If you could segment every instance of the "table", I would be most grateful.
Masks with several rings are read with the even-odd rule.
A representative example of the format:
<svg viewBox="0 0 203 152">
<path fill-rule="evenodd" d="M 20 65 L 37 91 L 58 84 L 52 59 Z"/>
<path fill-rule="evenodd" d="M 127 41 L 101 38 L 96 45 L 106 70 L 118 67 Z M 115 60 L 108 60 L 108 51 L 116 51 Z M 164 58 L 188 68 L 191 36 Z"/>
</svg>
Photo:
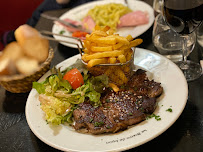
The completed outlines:
<svg viewBox="0 0 203 152">
<path fill-rule="evenodd" d="M 203 75 L 200 78 L 192 82 L 189 82 L 188 85 L 189 90 L 188 99 L 186 106 L 183 112 L 179 118 L 169 129 L 159 136 L 145 144 L 130 150 L 129 152 L 133 151 L 140 152 L 152 151 L 161 152 L 198 152 L 203 151 Z M 26 121 L 25 112 L 25 107 L 27 98 L 30 93 L 24 93 L 16 94 L 5 91 L 0 85 L 0 151 L 3 152 L 57 152 L 59 151 L 47 145 L 40 140 L 33 134 L 28 125 Z M 54 58 L 51 64 L 51 67 L 72 56 L 78 54 L 78 50 L 64 46 L 55 42 L 50 42 L 51 47 L 55 50 L 55 54 Z M 151 50 L 157 52 L 152 42 L 152 27 L 141 36 L 138 36 L 145 41 L 139 47 Z M 36 27 L 39 30 L 46 30 L 51 31 L 53 23 L 45 19 L 41 18 L 38 23 Z M 197 44 L 194 50 L 189 58 L 197 62 L 203 58 L 202 55 L 203 49 Z M 62 10 L 45 12 L 51 15 L 59 16 L 69 9 L 64 9 Z M 144 0 L 151 5 L 152 5 L 152 0 Z"/>
</svg>

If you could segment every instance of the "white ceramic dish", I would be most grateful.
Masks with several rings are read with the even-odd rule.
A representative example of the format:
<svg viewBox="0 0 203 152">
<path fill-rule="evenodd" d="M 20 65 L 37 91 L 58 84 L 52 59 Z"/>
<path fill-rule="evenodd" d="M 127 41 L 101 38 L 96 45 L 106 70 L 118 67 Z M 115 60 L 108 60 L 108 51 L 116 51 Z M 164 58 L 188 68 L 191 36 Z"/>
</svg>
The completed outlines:
<svg viewBox="0 0 203 152">
<path fill-rule="evenodd" d="M 141 26 L 129 27 L 121 28 L 116 32 L 118 33 L 122 36 L 132 35 L 132 37 L 136 38 L 142 34 L 150 28 L 154 21 L 154 12 L 152 7 L 146 3 L 141 1 L 133 0 L 128 0 L 129 6 L 132 10 L 140 10 L 148 12 L 149 17 L 149 21 L 148 24 L 140 25 Z M 61 19 L 69 18 L 73 20 L 81 21 L 82 18 L 87 14 L 88 10 L 92 9 L 94 6 L 99 5 L 115 2 L 113 3 L 121 3 L 125 5 L 124 2 L 124 0 L 100 0 L 102 1 L 97 1 L 86 3 L 77 7 L 74 8 L 63 14 L 60 18 Z M 71 36 L 72 34 L 64 29 L 62 26 L 55 24 L 54 23 L 52 30 L 53 33 L 55 33 L 59 34 L 60 32 L 60 31 L 64 30 L 65 32 L 63 35 Z M 64 40 L 70 42 L 77 43 L 80 45 L 77 40 L 69 38 L 65 38 L 60 36 L 54 35 L 54 38 L 60 40 Z M 77 46 L 75 45 L 62 42 L 60 43 L 62 44 L 69 47 L 77 48 Z"/>
<path fill-rule="evenodd" d="M 178 118 L 182 112 L 184 108 L 187 101 L 188 91 L 187 83 L 185 78 L 183 74 L 180 70 L 174 63 L 162 56 L 156 53 L 140 48 L 136 48 L 135 55 L 135 65 L 140 67 L 148 71 L 152 74 L 153 78 L 157 81 L 160 82 L 164 89 L 164 93 L 162 95 L 159 99 L 158 106 L 154 113 L 160 116 L 162 120 L 158 121 L 153 118 L 144 121 L 136 125 L 135 125 L 124 131 L 114 134 L 92 135 L 79 133 L 69 126 L 61 125 L 55 127 L 47 124 L 44 118 L 44 112 L 40 108 L 40 103 L 38 100 L 38 94 L 36 90 L 32 89 L 27 100 L 26 109 L 26 118 L 29 126 L 34 134 L 41 140 L 47 144 L 57 149 L 64 151 L 78 151 L 82 152 L 87 151 L 89 152 L 94 151 L 120 151 L 130 149 L 143 144 L 153 139 L 161 134 L 169 128 Z M 64 68 L 74 63 L 80 56 L 79 54 L 64 61 L 57 65 L 57 67 L 62 67 Z M 44 80 L 50 73 L 48 71 L 40 80 L 40 81 Z M 173 112 L 169 112 L 165 111 L 169 108 L 172 108 Z"/>
</svg>

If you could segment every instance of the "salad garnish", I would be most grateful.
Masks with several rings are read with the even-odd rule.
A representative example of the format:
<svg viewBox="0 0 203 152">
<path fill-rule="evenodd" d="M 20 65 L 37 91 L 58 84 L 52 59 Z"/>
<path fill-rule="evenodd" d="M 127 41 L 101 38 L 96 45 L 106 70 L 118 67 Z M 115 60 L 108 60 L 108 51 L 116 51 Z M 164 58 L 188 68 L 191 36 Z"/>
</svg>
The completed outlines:
<svg viewBox="0 0 203 152">
<path fill-rule="evenodd" d="M 81 61 L 77 61 L 74 65 L 65 69 L 65 70 L 61 71 L 61 68 L 56 69 L 55 66 L 51 71 L 51 75 L 46 78 L 43 82 L 33 82 L 33 88 L 36 89 L 39 94 L 39 99 L 41 104 L 41 108 L 45 113 L 45 118 L 49 124 L 50 123 L 56 124 L 58 125 L 65 122 L 69 123 L 73 122 L 72 118 L 72 114 L 77 105 L 84 102 L 89 102 L 95 107 L 100 106 L 101 104 L 100 98 L 105 89 L 109 87 L 108 84 L 109 84 L 107 75 L 102 75 L 94 77 L 89 75 L 87 69 L 82 65 Z"/>
</svg>

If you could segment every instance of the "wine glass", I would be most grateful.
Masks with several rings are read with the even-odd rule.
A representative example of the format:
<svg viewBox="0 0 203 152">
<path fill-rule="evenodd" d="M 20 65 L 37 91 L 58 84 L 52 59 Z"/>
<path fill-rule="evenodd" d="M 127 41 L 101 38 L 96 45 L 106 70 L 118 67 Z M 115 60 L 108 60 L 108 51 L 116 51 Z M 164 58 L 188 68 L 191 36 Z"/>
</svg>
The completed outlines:
<svg viewBox="0 0 203 152">
<path fill-rule="evenodd" d="M 162 14 L 158 14 L 155 19 L 153 27 L 152 37 L 152 41 L 155 47 L 159 53 L 169 59 L 174 62 L 182 61 L 182 45 L 181 41 L 183 40 L 182 36 L 171 29 L 167 24 L 163 18 Z M 189 38 L 187 42 L 187 56 L 191 53 L 194 48 L 196 41 L 196 33 L 194 32 L 190 34 L 189 33 Z"/>
<path fill-rule="evenodd" d="M 155 12 L 155 16 L 159 15 L 157 14 L 162 14 L 163 10 L 163 0 L 153 0 L 153 8 Z"/>
<path fill-rule="evenodd" d="M 196 31 L 195 30 L 201 23 L 203 19 L 203 1 L 201 0 L 164 0 L 163 17 L 164 15 L 165 20 L 170 27 L 170 28 L 182 36 L 182 46 L 183 60 L 175 63 L 180 67 L 180 68 L 183 72 L 188 82 L 196 79 L 200 77 L 202 73 L 202 69 L 200 65 L 200 64 L 187 60 L 187 55 L 189 35 L 190 34 Z"/>
</svg>

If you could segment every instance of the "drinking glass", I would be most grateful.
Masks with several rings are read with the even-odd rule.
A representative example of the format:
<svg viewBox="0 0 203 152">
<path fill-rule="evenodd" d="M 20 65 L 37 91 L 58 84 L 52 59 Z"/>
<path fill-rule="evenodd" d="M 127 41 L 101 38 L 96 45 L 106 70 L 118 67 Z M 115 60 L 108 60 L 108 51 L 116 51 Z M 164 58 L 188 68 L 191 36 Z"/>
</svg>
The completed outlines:
<svg viewBox="0 0 203 152">
<path fill-rule="evenodd" d="M 200 64 L 187 60 L 187 48 L 188 50 L 187 44 L 189 39 L 188 35 L 194 32 L 196 28 L 200 25 L 203 19 L 203 1 L 201 0 L 164 0 L 164 5 L 163 12 L 164 18 L 167 23 L 170 27 L 170 28 L 182 36 L 182 45 L 183 61 L 180 61 L 176 63 L 180 68 L 183 72 L 188 82 L 196 79 L 200 77 L 202 73 L 202 69 L 200 65 Z"/>
<path fill-rule="evenodd" d="M 153 8 L 155 12 L 155 17 L 157 14 L 161 14 L 163 11 L 163 0 L 154 0 L 153 3 Z"/>
<path fill-rule="evenodd" d="M 155 19 L 153 28 L 152 39 L 154 45 L 160 54 L 164 56 L 174 62 L 181 61 L 182 61 L 183 57 L 182 56 L 182 43 L 181 43 L 183 40 L 182 36 L 171 29 L 167 24 L 163 18 L 162 14 L 158 14 Z M 194 31 L 193 33 L 192 33 L 188 35 L 187 48 L 187 56 L 191 53 L 195 45 L 196 39 L 196 35 Z"/>
</svg>

